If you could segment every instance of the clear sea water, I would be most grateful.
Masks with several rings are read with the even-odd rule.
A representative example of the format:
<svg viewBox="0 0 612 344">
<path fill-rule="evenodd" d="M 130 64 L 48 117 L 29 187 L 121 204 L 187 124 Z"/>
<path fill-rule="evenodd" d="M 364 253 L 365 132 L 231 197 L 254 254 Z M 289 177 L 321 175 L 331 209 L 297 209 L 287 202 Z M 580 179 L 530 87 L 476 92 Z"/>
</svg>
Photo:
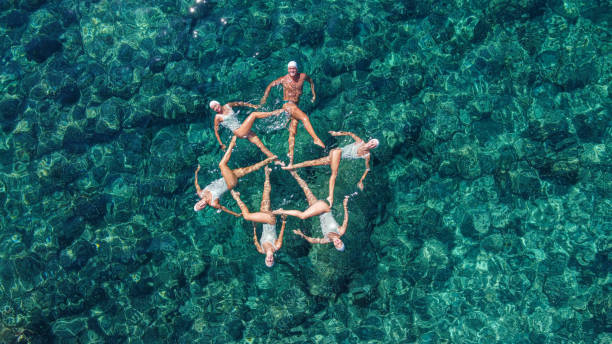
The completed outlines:
<svg viewBox="0 0 612 344">
<path fill-rule="evenodd" d="M 74 0 L 3 0 L 0 8 L 0 343 L 612 343 L 612 227 L 611 4 L 605 0 L 316 1 Z M 214 135 L 209 100 L 258 102 L 267 84 L 284 73 L 291 59 L 314 80 L 317 99 L 313 104 L 308 86 L 300 103 L 328 148 L 318 148 L 300 124 L 296 140 L 296 162 L 319 158 L 351 140 L 329 136 L 328 130 L 350 131 L 365 139 L 379 138 L 363 192 L 355 186 L 364 170 L 363 161 L 341 162 L 332 213 L 342 222 L 342 196 L 351 194 L 345 253 L 326 245 L 311 246 L 290 231 L 298 228 L 312 236 L 321 235 L 318 220 L 289 218 L 284 244 L 270 270 L 252 244 L 252 224 L 211 209 L 195 213 L 194 169 L 201 164 L 200 185 L 221 177 L 217 165 L 222 155 Z M 301 190 L 289 174 L 272 164 L 272 208 L 304 209 L 307 205 Z M 253 129 L 268 147 L 286 161 L 287 141 L 286 116 L 258 121 Z M 236 188 L 252 211 L 259 208 L 264 175 L 262 169 L 243 178 Z M 299 171 L 318 198 L 326 198 L 329 167 L 313 167 Z M 232 168 L 250 165 L 265 157 L 247 140 L 239 140 L 230 162 Z M 263 110 L 281 107 L 282 92 L 274 88 Z M 221 203 L 237 212 L 235 201 L 227 194 Z M 221 137 L 227 145 L 231 134 L 221 129 Z M 250 110 L 242 108 L 238 118 L 244 119 Z"/>
</svg>

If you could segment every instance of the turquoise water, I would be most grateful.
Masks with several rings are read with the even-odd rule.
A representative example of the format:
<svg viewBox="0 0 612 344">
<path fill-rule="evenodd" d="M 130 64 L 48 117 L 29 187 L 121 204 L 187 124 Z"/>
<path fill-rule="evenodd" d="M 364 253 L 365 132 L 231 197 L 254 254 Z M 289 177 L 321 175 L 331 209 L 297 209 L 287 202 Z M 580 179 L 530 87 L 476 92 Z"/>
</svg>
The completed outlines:
<svg viewBox="0 0 612 344">
<path fill-rule="evenodd" d="M 611 5 L 605 1 L 540 0 L 372 1 L 138 1 L 0 0 L 0 216 L 0 343 L 608 343 L 612 342 L 611 248 L 612 209 L 611 48 Z M 218 162 L 223 154 L 215 140 L 209 100 L 258 102 L 267 84 L 284 73 L 291 59 L 314 80 L 318 100 L 311 104 L 308 86 L 300 104 L 328 149 L 318 148 L 301 125 L 296 138 L 296 162 L 318 158 L 351 139 L 330 137 L 328 130 L 348 130 L 365 139 L 379 138 L 364 190 L 350 199 L 345 253 L 326 245 L 312 247 L 290 232 L 296 227 L 313 236 L 320 234 L 318 219 L 288 219 L 285 241 L 271 270 L 252 245 L 252 224 L 209 209 L 194 213 L 193 171 L 201 163 L 200 185 L 219 178 Z M 289 174 L 272 165 L 272 208 L 304 209 L 307 205 L 302 192 Z M 285 160 L 288 135 L 283 117 L 258 121 L 253 128 L 269 148 Z M 342 221 L 341 196 L 354 193 L 364 167 L 360 160 L 340 164 L 333 214 Z M 252 211 L 258 209 L 264 177 L 262 169 L 243 178 L 236 189 Z M 232 168 L 250 165 L 265 158 L 254 145 L 240 139 L 229 164 Z M 326 198 L 329 167 L 300 170 L 318 198 Z M 280 108 L 282 93 L 275 88 L 264 109 Z M 221 203 L 237 212 L 236 203 L 227 194 Z M 231 136 L 221 129 L 226 145 Z"/>
</svg>

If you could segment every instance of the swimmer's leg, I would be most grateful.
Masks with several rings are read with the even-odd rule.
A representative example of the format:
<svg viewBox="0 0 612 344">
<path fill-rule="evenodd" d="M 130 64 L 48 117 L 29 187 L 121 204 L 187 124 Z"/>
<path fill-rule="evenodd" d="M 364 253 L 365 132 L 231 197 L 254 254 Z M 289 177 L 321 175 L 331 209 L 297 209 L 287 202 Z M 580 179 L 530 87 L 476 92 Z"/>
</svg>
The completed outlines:
<svg viewBox="0 0 612 344">
<path fill-rule="evenodd" d="M 324 201 L 318 200 L 310 206 L 306 210 L 302 211 L 296 210 L 288 210 L 280 209 L 273 211 L 273 214 L 278 215 L 285 215 L 294 216 L 299 218 L 303 220 L 311 217 L 319 215 L 323 213 L 329 212 L 331 209 L 329 205 Z"/>
<path fill-rule="evenodd" d="M 284 109 L 280 109 L 269 112 L 254 112 L 249 115 L 241 125 L 239 128 L 234 131 L 234 134 L 242 138 L 248 135 L 249 131 L 250 132 L 255 120 L 258 119 L 264 118 L 275 115 L 279 115 L 285 111 Z"/>
<path fill-rule="evenodd" d="M 232 151 L 236 144 L 236 136 L 233 136 L 231 141 L 224 155 L 219 164 L 219 166 L 222 175 L 227 185 L 230 190 L 237 184 L 238 178 L 234 173 L 228 166 L 227 163 L 228 163 L 232 153 Z"/>
<path fill-rule="evenodd" d="M 330 151 L 330 155 L 322 158 L 317 159 L 303 162 L 297 164 L 291 165 L 284 167 L 281 168 L 287 170 L 299 169 L 299 168 L 315 166 L 329 165 L 331 160 L 330 156 L 331 156 L 331 152 Z"/>
<path fill-rule="evenodd" d="M 247 139 L 252 143 L 256 145 L 267 157 L 276 157 L 276 155 L 271 152 L 271 151 L 267 149 L 263 143 L 254 132 L 250 131 L 247 135 Z M 284 163 L 279 160 L 278 159 L 277 164 L 284 165 Z"/>
<path fill-rule="evenodd" d="M 314 195 L 305 181 L 298 175 L 296 171 L 290 170 L 292 171 L 289 171 L 291 174 L 302 188 L 304 192 L 309 205 L 313 205 L 314 203 L 318 201 L 318 200 Z"/>
<path fill-rule="evenodd" d="M 329 181 L 329 194 L 327 200 L 331 208 L 333 204 L 333 200 L 335 183 L 338 173 L 338 168 L 341 160 L 341 156 L 342 152 L 341 149 L 335 149 L 331 151 L 329 156 L 331 161 L 330 160 L 331 175 Z"/>
<path fill-rule="evenodd" d="M 298 120 L 291 118 L 290 124 L 289 126 L 288 151 L 287 155 L 289 158 L 289 165 L 293 165 L 294 154 L 295 140 L 295 136 L 297 132 L 298 122 Z"/>
<path fill-rule="evenodd" d="M 306 130 L 310 135 L 313 139 L 315 144 L 323 148 L 325 148 L 324 144 L 319 138 L 316 134 L 306 113 L 305 113 L 294 104 L 287 103 L 286 109 L 289 110 L 290 115 L 294 118 L 302 122 Z"/>
<path fill-rule="evenodd" d="M 247 135 L 247 139 L 252 143 L 256 145 L 267 157 L 270 157 L 277 156 L 271 152 L 271 151 L 267 149 L 263 143 L 254 132 L 250 131 Z"/>
<path fill-rule="evenodd" d="M 270 195 L 271 191 L 270 176 L 271 169 L 270 168 L 266 166 L 265 169 L 265 179 L 264 183 L 262 199 L 260 207 L 260 211 L 263 212 L 270 212 Z"/>
<path fill-rule="evenodd" d="M 231 190 L 232 197 L 234 198 L 242 212 L 242 216 L 245 220 L 253 222 L 275 224 L 275 217 L 270 213 L 257 212 L 255 213 L 250 213 L 247 207 L 244 202 L 240 198 L 240 193 L 235 191 L 236 190 Z"/>
<path fill-rule="evenodd" d="M 253 165 L 247 167 L 235 169 L 234 168 L 233 173 L 236 177 L 236 178 L 240 178 L 247 174 L 248 174 L 257 170 L 278 158 L 275 156 L 268 158 Z"/>
</svg>

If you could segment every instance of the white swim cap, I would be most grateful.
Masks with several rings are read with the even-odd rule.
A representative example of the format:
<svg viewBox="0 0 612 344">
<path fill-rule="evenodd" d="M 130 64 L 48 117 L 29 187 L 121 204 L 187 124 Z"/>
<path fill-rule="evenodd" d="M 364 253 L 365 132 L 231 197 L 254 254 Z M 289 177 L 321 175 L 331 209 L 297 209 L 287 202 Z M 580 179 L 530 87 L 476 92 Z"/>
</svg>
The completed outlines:
<svg viewBox="0 0 612 344">
<path fill-rule="evenodd" d="M 343 242 L 342 245 L 340 248 L 336 248 L 337 250 L 341 252 L 345 251 L 345 245 Z"/>
<path fill-rule="evenodd" d="M 288 66 L 288 68 L 293 67 L 298 68 L 297 62 L 293 61 L 290 61 L 288 64 L 287 68 Z"/>
<path fill-rule="evenodd" d="M 214 106 L 219 105 L 221 104 L 217 101 L 215 100 L 211 100 L 213 101 L 210 101 L 209 106 L 211 109 Z"/>
</svg>

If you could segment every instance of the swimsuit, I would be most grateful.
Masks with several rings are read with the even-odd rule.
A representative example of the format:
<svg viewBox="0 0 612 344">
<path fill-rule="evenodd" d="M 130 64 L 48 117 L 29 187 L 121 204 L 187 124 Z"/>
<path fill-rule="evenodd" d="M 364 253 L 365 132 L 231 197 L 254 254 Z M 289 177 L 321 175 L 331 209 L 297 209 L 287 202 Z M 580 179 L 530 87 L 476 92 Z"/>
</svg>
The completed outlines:
<svg viewBox="0 0 612 344">
<path fill-rule="evenodd" d="M 262 247 L 265 242 L 269 243 L 277 250 L 276 246 L 275 245 L 275 241 L 277 240 L 276 225 L 274 224 L 268 224 L 264 223 L 263 226 L 262 234 L 260 238 L 260 245 L 262 245 Z"/>
<path fill-rule="evenodd" d="M 211 201 L 215 200 L 216 199 L 220 199 L 223 194 L 228 191 L 228 187 L 226 183 L 224 178 L 220 178 L 220 179 L 215 180 L 209 184 L 209 185 L 204 188 L 204 191 L 208 190 L 211 194 Z"/>
<path fill-rule="evenodd" d="M 362 141 L 360 142 L 355 142 L 351 144 L 345 146 L 341 148 L 342 152 L 341 157 L 343 159 L 359 159 L 367 157 L 369 153 L 362 156 L 358 156 L 358 149 L 366 142 Z"/>
<path fill-rule="evenodd" d="M 319 215 L 320 223 L 322 232 L 324 237 L 329 239 L 332 240 L 328 236 L 329 233 L 334 233 L 338 234 L 339 237 L 340 235 L 339 230 L 339 226 L 335 219 L 333 217 L 330 211 Z"/>
<path fill-rule="evenodd" d="M 241 124 L 238 119 L 235 112 L 232 109 L 231 112 L 226 115 L 221 115 L 223 119 L 223 121 L 219 123 L 228 129 L 233 133 L 236 130 L 241 126 Z"/>
</svg>

